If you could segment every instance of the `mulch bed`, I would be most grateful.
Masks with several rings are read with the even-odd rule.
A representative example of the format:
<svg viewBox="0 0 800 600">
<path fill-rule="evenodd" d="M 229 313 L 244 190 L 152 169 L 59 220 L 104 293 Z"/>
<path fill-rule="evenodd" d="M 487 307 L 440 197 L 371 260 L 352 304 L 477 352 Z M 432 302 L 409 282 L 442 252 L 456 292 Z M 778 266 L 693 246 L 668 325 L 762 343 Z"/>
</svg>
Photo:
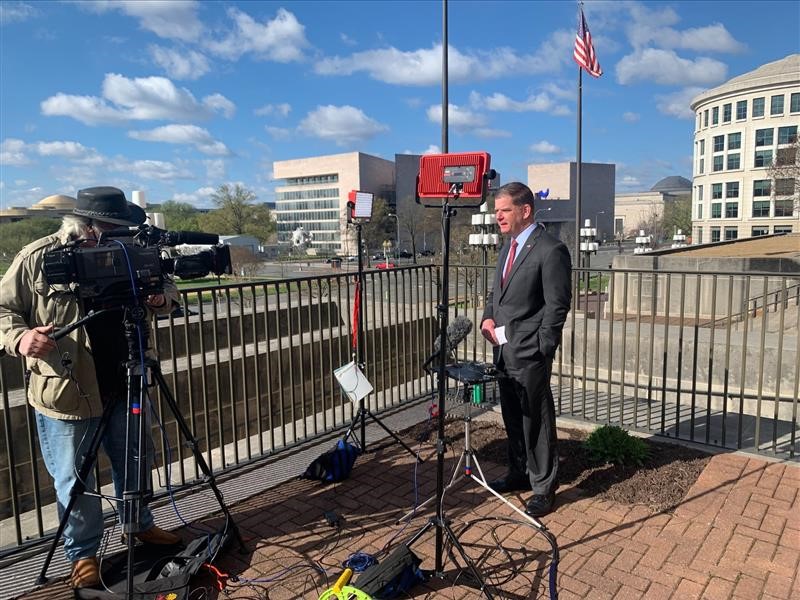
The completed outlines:
<svg viewBox="0 0 800 600">
<path fill-rule="evenodd" d="M 560 462 L 559 477 L 560 485 L 573 485 L 579 488 L 584 494 L 623 504 L 645 506 L 653 513 L 670 513 L 678 506 L 712 457 L 704 452 L 676 444 L 644 440 L 649 450 L 649 458 L 643 466 L 623 466 L 612 464 L 601 464 L 593 460 L 583 443 L 590 433 L 582 430 L 558 428 Z M 472 445 L 479 459 L 503 465 L 507 462 L 507 439 L 503 425 L 488 421 L 472 420 L 471 428 Z M 445 438 L 449 450 L 459 453 L 464 446 L 464 425 L 460 418 L 449 416 L 445 422 Z M 418 439 L 427 437 L 427 443 L 434 444 L 436 437 L 436 427 L 429 423 L 420 423 L 399 434 L 405 439 Z"/>
</svg>

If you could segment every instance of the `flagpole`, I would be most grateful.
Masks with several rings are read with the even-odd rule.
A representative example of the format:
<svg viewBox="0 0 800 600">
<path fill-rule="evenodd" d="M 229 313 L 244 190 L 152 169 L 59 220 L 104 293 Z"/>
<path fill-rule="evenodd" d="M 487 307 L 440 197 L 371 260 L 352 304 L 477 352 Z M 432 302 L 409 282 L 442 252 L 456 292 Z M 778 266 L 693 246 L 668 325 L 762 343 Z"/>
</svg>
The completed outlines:
<svg viewBox="0 0 800 600">
<path fill-rule="evenodd" d="M 577 120 L 577 140 L 576 163 L 576 192 L 575 215 L 575 252 L 573 261 L 580 265 L 580 239 L 581 215 L 582 189 L 581 175 L 582 169 L 581 165 L 582 163 L 582 69 L 579 65 L 578 70 Z"/>
</svg>

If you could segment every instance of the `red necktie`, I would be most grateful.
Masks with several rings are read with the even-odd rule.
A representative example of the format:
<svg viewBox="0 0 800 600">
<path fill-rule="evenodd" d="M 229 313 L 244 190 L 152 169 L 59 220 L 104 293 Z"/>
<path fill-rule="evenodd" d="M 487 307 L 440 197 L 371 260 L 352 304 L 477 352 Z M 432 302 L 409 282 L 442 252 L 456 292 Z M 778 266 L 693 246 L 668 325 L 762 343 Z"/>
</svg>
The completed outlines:
<svg viewBox="0 0 800 600">
<path fill-rule="evenodd" d="M 515 258 L 517 243 L 516 239 L 512 239 L 511 247 L 509 253 L 507 261 L 506 266 L 501 282 L 501 287 L 504 287 L 507 281 L 509 276 L 512 269 Z"/>
</svg>

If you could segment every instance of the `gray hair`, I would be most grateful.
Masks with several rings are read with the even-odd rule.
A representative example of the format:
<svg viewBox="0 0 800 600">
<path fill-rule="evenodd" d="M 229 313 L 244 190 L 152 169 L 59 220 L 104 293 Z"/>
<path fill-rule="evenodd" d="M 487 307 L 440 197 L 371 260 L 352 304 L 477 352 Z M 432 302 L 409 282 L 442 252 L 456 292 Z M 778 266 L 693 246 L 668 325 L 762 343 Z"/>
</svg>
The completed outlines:
<svg viewBox="0 0 800 600">
<path fill-rule="evenodd" d="M 71 238 L 81 238 L 85 237 L 85 228 L 93 222 L 90 218 L 72 214 L 65 214 L 62 219 L 62 223 L 60 228 L 57 233 L 62 236 L 67 236 Z"/>
</svg>

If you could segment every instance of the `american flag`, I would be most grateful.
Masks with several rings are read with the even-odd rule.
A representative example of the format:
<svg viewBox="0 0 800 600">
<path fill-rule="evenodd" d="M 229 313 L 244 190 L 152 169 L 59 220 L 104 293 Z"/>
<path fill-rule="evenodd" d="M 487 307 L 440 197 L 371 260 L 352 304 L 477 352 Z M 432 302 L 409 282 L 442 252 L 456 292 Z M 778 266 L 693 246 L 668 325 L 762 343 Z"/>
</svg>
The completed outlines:
<svg viewBox="0 0 800 600">
<path fill-rule="evenodd" d="M 574 48 L 573 57 L 577 64 L 593 77 L 600 77 L 603 72 L 597 59 L 593 45 L 591 35 L 586 22 L 582 8 L 581 8 L 578 28 Z"/>
</svg>

